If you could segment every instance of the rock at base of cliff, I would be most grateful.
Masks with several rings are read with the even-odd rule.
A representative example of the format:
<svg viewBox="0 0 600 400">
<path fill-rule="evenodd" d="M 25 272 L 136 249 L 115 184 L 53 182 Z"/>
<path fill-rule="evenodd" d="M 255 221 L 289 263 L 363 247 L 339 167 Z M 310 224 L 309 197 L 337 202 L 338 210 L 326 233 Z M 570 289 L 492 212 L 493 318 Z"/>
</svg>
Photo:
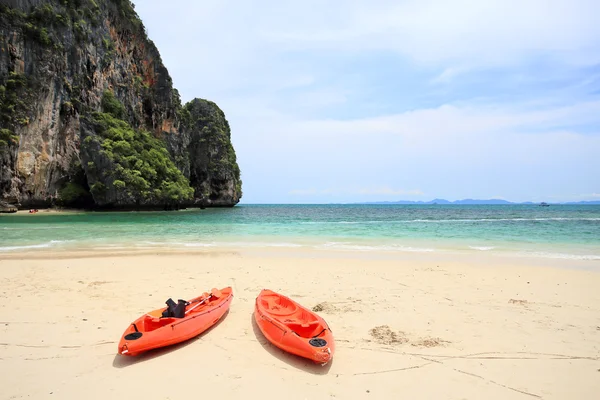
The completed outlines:
<svg viewBox="0 0 600 400">
<path fill-rule="evenodd" d="M 3 201 L 0 201 L 0 213 L 16 213 L 17 211 L 17 207 Z"/>
</svg>

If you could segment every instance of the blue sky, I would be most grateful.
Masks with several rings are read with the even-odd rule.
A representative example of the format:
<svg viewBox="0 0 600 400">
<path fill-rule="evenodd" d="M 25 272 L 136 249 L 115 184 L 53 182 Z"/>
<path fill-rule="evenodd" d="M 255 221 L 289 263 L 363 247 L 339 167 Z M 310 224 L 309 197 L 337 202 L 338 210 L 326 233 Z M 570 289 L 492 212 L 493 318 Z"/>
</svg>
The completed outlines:
<svg viewBox="0 0 600 400">
<path fill-rule="evenodd" d="M 600 200 L 600 2 L 596 0 L 471 0 L 353 0 L 305 1 L 147 0 L 136 2 L 135 6 L 185 102 L 197 97 L 213 100 L 224 110 L 232 129 L 232 139 L 242 173 L 244 195 L 240 203 L 312 203 L 480 198 L 501 198 L 513 201 L 561 201 Z"/>
</svg>

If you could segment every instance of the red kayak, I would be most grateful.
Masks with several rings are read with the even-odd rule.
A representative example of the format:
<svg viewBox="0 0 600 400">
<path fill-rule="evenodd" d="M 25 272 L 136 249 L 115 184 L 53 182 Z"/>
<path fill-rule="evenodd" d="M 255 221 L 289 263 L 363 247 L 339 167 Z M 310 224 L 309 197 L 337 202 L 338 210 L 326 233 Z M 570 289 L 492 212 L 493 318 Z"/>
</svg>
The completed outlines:
<svg viewBox="0 0 600 400">
<path fill-rule="evenodd" d="M 264 288 L 256 299 L 254 317 L 257 324 L 264 336 L 274 345 L 290 353 L 306 358 L 323 365 L 327 364 L 333 357 L 335 347 L 333 335 L 331 330 L 323 318 L 289 298 Z"/>
<path fill-rule="evenodd" d="M 118 353 L 123 355 L 134 356 L 146 351 L 182 342 L 198 335 L 217 323 L 229 309 L 233 296 L 231 287 L 227 287 L 220 290 L 213 288 L 210 293 L 204 293 L 200 296 L 188 301 L 180 300 L 177 304 L 170 299 L 166 302 L 168 306 L 150 312 L 135 320 L 126 330 L 122 336 L 118 346 Z"/>
</svg>

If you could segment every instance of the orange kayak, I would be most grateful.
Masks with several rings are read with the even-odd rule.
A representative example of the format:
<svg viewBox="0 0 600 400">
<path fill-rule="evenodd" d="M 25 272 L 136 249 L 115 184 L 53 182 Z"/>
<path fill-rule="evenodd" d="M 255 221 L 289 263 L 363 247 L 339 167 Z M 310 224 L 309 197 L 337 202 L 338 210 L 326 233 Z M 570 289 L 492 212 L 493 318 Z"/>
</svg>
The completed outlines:
<svg viewBox="0 0 600 400">
<path fill-rule="evenodd" d="M 333 357 L 335 349 L 334 338 L 331 330 L 323 318 L 289 298 L 264 288 L 256 299 L 254 317 L 259 329 L 270 342 L 281 349 L 293 354 L 306 358 L 323 365 L 327 364 Z"/>
<path fill-rule="evenodd" d="M 149 312 L 136 319 L 124 332 L 118 346 L 118 353 L 123 355 L 134 356 L 146 351 L 179 343 L 194 337 L 205 331 L 218 322 L 229 309 L 233 296 L 231 287 L 227 287 L 220 290 L 213 288 L 210 293 L 204 293 L 200 296 L 188 301 L 179 300 L 178 304 L 169 299 L 166 307 Z"/>
</svg>

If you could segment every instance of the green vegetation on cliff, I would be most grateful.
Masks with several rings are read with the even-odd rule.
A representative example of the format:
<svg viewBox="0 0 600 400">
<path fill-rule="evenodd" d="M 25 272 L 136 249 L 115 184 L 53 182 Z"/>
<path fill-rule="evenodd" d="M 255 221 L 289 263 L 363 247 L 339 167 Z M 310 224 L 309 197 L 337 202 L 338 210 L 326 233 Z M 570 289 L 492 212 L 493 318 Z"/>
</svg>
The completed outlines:
<svg viewBox="0 0 600 400">
<path fill-rule="evenodd" d="M 126 122 L 121 119 L 125 112 L 124 108 L 110 91 L 105 91 L 102 101 L 103 112 L 92 112 L 92 120 L 96 133 L 100 137 L 88 136 L 84 141 L 84 146 L 95 140 L 100 140 L 101 153 L 114 164 L 114 170 L 109 171 L 110 179 L 107 183 L 112 185 L 116 191 L 125 193 L 137 203 L 151 202 L 169 204 L 178 203 L 191 200 L 194 192 L 187 180 L 175 165 L 162 141 L 154 137 L 147 131 L 134 129 Z M 90 188 L 95 196 L 102 195 L 107 188 L 106 183 L 98 182 Z"/>
<path fill-rule="evenodd" d="M 230 127 L 224 113 L 214 102 L 203 99 L 194 99 L 183 106 L 179 115 L 186 130 L 193 132 L 190 145 L 197 148 L 197 153 L 210 155 L 203 162 L 203 166 L 195 168 L 196 176 L 192 175 L 190 179 L 195 187 L 195 179 L 200 181 L 210 178 L 210 185 L 214 192 L 207 197 L 216 197 L 218 190 L 223 188 L 229 182 L 234 182 L 234 189 L 240 198 L 242 194 L 240 172 L 235 151 L 230 139 Z"/>
<path fill-rule="evenodd" d="M 150 40 L 131 0 L 19 0 L 0 3 L 0 198 L 21 206 L 59 205 L 89 208 L 174 208 L 190 206 L 234 206 L 241 197 L 240 171 L 230 139 L 230 129 L 224 114 L 215 103 L 198 98 L 183 106 L 157 48 Z"/>
<path fill-rule="evenodd" d="M 19 137 L 14 133 L 14 129 L 18 126 L 23 125 L 27 125 L 29 122 L 28 114 L 29 110 L 29 106 L 28 102 L 31 101 L 32 93 L 29 80 L 24 75 L 12 72 L 5 78 L 0 78 L 0 126 L 3 126 L 0 130 L 0 151 L 14 145 L 19 144 Z"/>
<path fill-rule="evenodd" d="M 92 195 L 90 194 L 86 176 L 79 160 L 73 160 L 67 171 L 64 172 L 68 177 L 69 181 L 60 189 L 58 193 L 57 204 L 61 206 L 81 208 L 85 208 L 92 207 L 94 203 Z"/>
<path fill-rule="evenodd" d="M 78 41 L 86 40 L 91 31 L 90 26 L 95 27 L 100 23 L 100 8 L 94 0 L 63 0 L 52 3 L 48 2 L 40 4 L 27 13 L 4 5 L 0 5 L 0 14 L 5 15 L 14 27 L 20 29 L 27 37 L 36 41 L 43 46 L 48 47 L 52 46 L 56 50 L 63 48 L 64 35 L 62 33 L 64 28 L 70 28 Z"/>
<path fill-rule="evenodd" d="M 0 130 L 0 148 L 5 147 L 10 145 L 14 145 L 18 144 L 19 141 L 19 137 L 13 134 L 9 129 L 3 128 L 1 129 Z"/>
</svg>

